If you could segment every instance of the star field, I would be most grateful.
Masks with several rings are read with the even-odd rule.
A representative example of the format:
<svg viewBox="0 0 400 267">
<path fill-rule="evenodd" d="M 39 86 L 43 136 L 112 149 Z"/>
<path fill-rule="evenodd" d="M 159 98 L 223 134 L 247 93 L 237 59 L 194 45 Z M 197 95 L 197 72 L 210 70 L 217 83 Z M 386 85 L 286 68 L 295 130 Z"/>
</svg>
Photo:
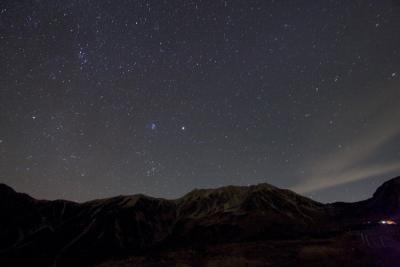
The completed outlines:
<svg viewBox="0 0 400 267">
<path fill-rule="evenodd" d="M 141 193 L 168 198 L 178 197 L 194 188 L 223 186 L 232 184 L 245 185 L 264 182 L 291 189 L 320 201 L 353 201 L 368 198 L 380 182 L 400 174 L 400 2 L 394 0 L 370 1 L 227 1 L 179 1 L 139 0 L 135 1 L 79 0 L 63 1 L 8 0 L 0 2 L 0 181 L 39 198 L 53 199 L 60 198 L 81 201 L 123 194 Z"/>
</svg>

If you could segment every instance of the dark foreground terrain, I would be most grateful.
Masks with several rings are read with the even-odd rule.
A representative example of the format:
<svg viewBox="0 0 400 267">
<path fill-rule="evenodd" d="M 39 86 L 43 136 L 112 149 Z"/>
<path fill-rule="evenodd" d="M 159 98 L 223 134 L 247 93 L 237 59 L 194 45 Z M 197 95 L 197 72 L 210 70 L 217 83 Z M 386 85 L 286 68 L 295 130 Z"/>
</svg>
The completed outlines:
<svg viewBox="0 0 400 267">
<path fill-rule="evenodd" d="M 80 204 L 63 200 L 53 201 L 36 200 L 25 194 L 17 193 L 8 186 L 0 184 L 0 266 L 169 266 L 210 266 L 228 267 L 243 266 L 400 266 L 400 228 L 396 223 L 400 218 L 400 177 L 388 181 L 378 188 L 373 197 L 365 201 L 350 203 L 321 204 L 287 190 L 280 189 L 267 184 L 246 187 L 230 186 L 216 189 L 194 190 L 180 199 L 172 200 L 153 198 L 142 195 L 124 196 L 92 201 Z M 391 220 L 393 224 L 382 223 Z"/>
</svg>

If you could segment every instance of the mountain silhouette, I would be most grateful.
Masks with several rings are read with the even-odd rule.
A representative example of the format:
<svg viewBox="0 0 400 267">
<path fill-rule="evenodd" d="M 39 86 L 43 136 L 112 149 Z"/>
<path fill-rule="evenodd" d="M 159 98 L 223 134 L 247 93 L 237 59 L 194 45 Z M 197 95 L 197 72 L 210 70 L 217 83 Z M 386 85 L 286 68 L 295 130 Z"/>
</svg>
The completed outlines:
<svg viewBox="0 0 400 267">
<path fill-rule="evenodd" d="M 400 249 L 399 229 L 396 223 L 400 218 L 400 176 L 386 182 L 376 190 L 372 198 L 361 202 L 323 204 L 297 194 L 289 190 L 281 189 L 268 184 L 249 186 L 228 186 L 215 189 L 195 189 L 179 199 L 169 200 L 142 195 L 122 196 L 79 203 L 61 200 L 51 201 L 37 200 L 26 194 L 16 192 L 7 185 L 0 184 L 0 266 L 235 266 L 398 266 L 396 259 Z"/>
</svg>

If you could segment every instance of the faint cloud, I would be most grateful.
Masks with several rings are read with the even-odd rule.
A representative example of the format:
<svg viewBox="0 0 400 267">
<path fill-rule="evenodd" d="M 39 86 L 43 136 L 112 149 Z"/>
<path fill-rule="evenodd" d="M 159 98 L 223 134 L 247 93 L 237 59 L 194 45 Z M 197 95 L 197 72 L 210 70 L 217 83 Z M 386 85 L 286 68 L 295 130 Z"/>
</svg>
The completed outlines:
<svg viewBox="0 0 400 267">
<path fill-rule="evenodd" d="M 340 149 L 336 149 L 327 155 L 319 159 L 308 162 L 305 165 L 309 176 L 304 178 L 296 185 L 290 189 L 302 194 L 312 192 L 369 178 L 376 176 L 388 175 L 394 172 L 400 172 L 400 162 L 394 160 L 382 163 L 371 163 L 370 159 L 382 152 L 385 145 L 394 140 L 400 136 L 400 108 L 396 102 L 400 99 L 400 94 L 398 88 L 393 89 L 388 89 L 387 96 L 389 96 L 382 99 L 378 99 L 371 97 L 358 108 L 362 113 L 367 114 L 370 118 L 368 126 L 357 136 L 347 141 Z M 351 129 L 350 120 L 346 128 Z M 345 115 L 351 116 L 351 113 Z"/>
<path fill-rule="evenodd" d="M 342 173 L 334 174 L 329 174 L 324 176 L 314 177 L 308 180 L 303 183 L 291 188 L 292 190 L 302 194 L 316 191 L 340 185 L 357 181 L 373 177 L 374 176 L 379 176 L 391 173 L 395 171 L 400 171 L 400 162 L 395 163 L 390 163 L 386 164 L 374 165 L 367 167 L 363 167 L 344 170 Z"/>
</svg>

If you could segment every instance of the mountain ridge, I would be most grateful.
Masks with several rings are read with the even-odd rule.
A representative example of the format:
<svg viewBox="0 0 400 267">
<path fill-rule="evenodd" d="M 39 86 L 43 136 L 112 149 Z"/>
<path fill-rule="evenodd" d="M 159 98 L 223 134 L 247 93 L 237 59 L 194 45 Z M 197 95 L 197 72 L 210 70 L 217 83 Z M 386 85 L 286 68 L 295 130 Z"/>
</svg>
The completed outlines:
<svg viewBox="0 0 400 267">
<path fill-rule="evenodd" d="M 323 204 L 285 189 L 281 189 L 266 183 L 249 186 L 226 186 L 213 189 L 195 189 L 179 198 L 171 200 L 139 194 L 100 199 L 79 203 L 63 200 L 37 200 L 23 193 L 18 193 L 5 184 L 0 184 L 0 212 L 4 219 L 0 223 L 0 262 L 8 266 L 23 266 L 28 262 L 33 262 L 34 266 L 88 266 L 117 257 L 122 258 L 134 255 L 144 255 L 152 251 L 162 251 L 173 248 L 208 247 L 220 244 L 226 244 L 256 242 L 272 242 L 276 240 L 295 240 L 312 239 L 343 234 L 345 230 L 359 227 L 368 221 L 378 221 L 384 218 L 399 219 L 397 211 L 400 206 L 400 177 L 396 177 L 382 184 L 370 199 L 353 203 L 339 203 Z"/>
</svg>

